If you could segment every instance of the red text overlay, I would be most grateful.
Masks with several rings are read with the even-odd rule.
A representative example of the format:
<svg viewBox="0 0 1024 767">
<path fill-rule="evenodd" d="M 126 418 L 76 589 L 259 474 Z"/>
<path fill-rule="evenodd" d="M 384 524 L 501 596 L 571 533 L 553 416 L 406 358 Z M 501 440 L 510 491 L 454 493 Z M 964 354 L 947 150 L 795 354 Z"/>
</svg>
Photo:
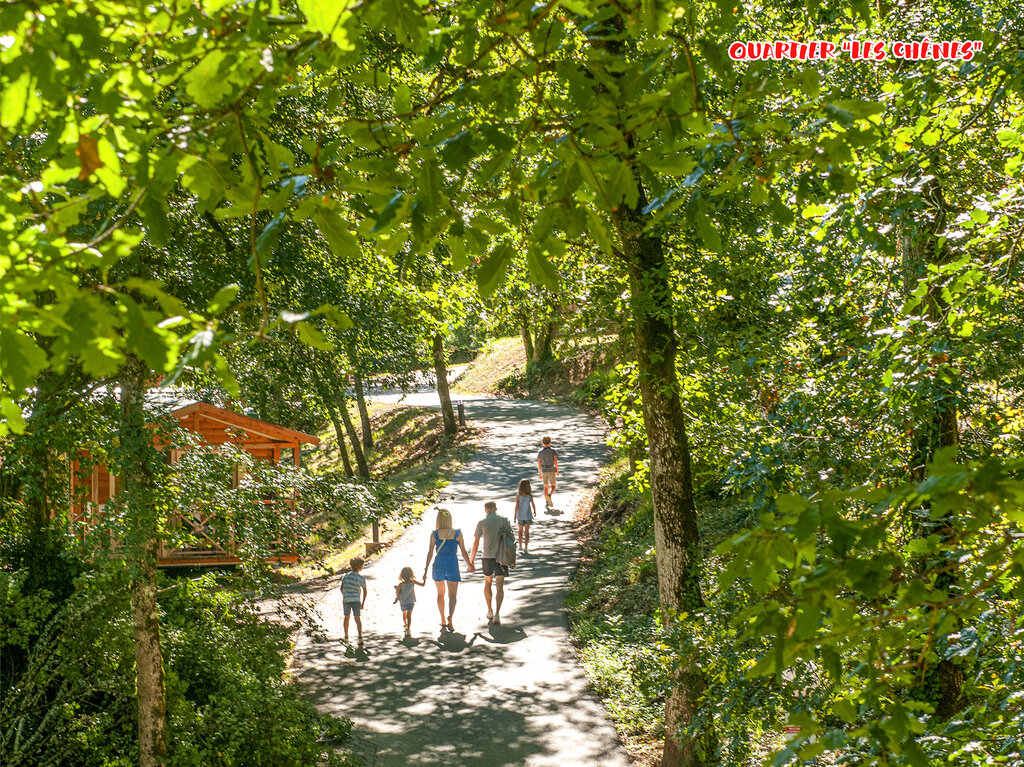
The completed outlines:
<svg viewBox="0 0 1024 767">
<path fill-rule="evenodd" d="M 847 56 L 853 60 L 882 61 L 890 58 L 900 60 L 950 60 L 969 61 L 982 50 L 982 43 L 978 41 L 932 41 L 927 38 L 920 41 L 844 41 L 839 43 L 828 41 L 734 41 L 728 47 L 729 58 L 737 61 L 760 60 L 826 60 Z"/>
</svg>

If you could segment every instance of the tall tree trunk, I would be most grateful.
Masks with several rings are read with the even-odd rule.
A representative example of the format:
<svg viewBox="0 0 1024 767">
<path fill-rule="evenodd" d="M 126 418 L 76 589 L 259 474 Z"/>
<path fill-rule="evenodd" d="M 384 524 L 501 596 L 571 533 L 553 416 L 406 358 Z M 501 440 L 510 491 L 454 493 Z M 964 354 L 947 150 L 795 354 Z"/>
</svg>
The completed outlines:
<svg viewBox="0 0 1024 767">
<path fill-rule="evenodd" d="M 440 401 L 445 433 L 449 435 L 455 435 L 459 431 L 451 400 L 447 377 L 448 373 L 447 369 L 442 334 L 436 333 L 433 338 L 432 350 L 435 373 L 437 380 L 437 390 Z"/>
<path fill-rule="evenodd" d="M 373 446 L 373 440 L 370 419 L 365 399 L 364 384 L 357 350 L 353 344 L 349 348 L 349 357 L 353 372 L 355 394 L 360 418 L 362 434 L 362 446 L 369 451 Z"/>
<path fill-rule="evenodd" d="M 925 480 L 927 463 L 932 461 L 937 450 L 958 445 L 957 401 L 958 374 L 946 351 L 933 355 L 931 360 L 930 411 L 913 430 L 911 451 L 910 472 L 913 479 L 919 482 Z M 899 232 L 899 246 L 906 290 L 908 294 L 928 272 L 928 266 L 941 266 L 950 262 L 951 253 L 946 242 L 939 237 L 946 226 L 946 206 L 941 186 L 934 177 L 923 185 L 922 196 L 931 219 L 909 219 Z M 947 720 L 962 710 L 966 703 L 963 696 L 964 670 L 954 659 L 942 658 L 935 664 L 927 668 L 920 689 L 921 694 L 935 705 L 936 716 Z M 925 318 L 948 342 L 950 338 L 945 318 L 950 306 L 943 296 L 943 279 L 934 277 L 921 304 Z M 956 569 L 948 569 L 937 575 L 935 587 L 955 594 L 958 589 L 958 575 Z M 945 517 L 938 520 L 935 528 L 921 529 L 920 534 L 926 536 L 937 532 L 944 540 L 953 535 L 952 520 Z"/>
<path fill-rule="evenodd" d="M 675 315 L 669 273 L 662 238 L 644 229 L 649 217 L 642 212 L 649 199 L 636 162 L 632 130 L 619 123 L 622 139 L 619 159 L 630 166 L 638 195 L 633 207 L 624 201 L 608 211 L 616 228 L 629 281 L 631 311 L 645 427 L 648 437 L 659 597 L 667 625 L 679 621 L 679 615 L 691 616 L 705 607 L 700 586 L 699 535 L 692 486 L 691 465 L 686 426 L 675 368 L 677 345 L 672 320 Z M 666 737 L 660 767 L 704 767 L 711 764 L 716 750 L 716 737 L 710 721 L 694 736 L 676 734 L 695 723 L 708 684 L 704 674 L 692 659 L 682 658 L 666 700 Z M 627 55 L 619 34 L 625 27 L 625 20 L 617 15 L 608 20 L 606 34 L 587 34 L 592 47 L 615 56 Z M 605 93 L 605 86 L 595 78 L 595 90 Z"/>
<path fill-rule="evenodd" d="M 145 386 L 149 370 L 136 356 L 128 354 L 121 376 L 120 458 L 119 466 L 133 537 L 140 542 L 137 550 L 131 551 L 136 571 L 130 587 L 133 635 L 135 649 L 139 755 L 139 767 L 153 767 L 164 764 L 167 756 L 165 689 L 160 638 L 160 623 L 157 599 L 158 514 L 156 504 L 154 466 L 160 457 L 153 445 L 153 434 L 147 426 L 144 406 Z"/>
<path fill-rule="evenodd" d="M 704 607 L 700 584 L 697 517 L 692 488 L 690 456 L 685 422 L 675 370 L 677 347 L 672 323 L 671 286 L 661 238 L 644 233 L 644 217 L 641 211 L 648 201 L 641 185 L 638 203 L 632 208 L 622 205 L 612 211 L 629 277 L 631 307 L 645 426 L 649 439 L 651 484 L 655 517 L 655 540 L 660 602 L 668 615 L 692 615 Z M 703 738 L 675 737 L 676 732 L 694 722 L 708 684 L 698 666 L 684 664 L 677 673 L 666 703 L 666 737 L 661 767 L 699 767 L 709 764 L 714 752 L 715 736 L 708 728 Z"/>
</svg>

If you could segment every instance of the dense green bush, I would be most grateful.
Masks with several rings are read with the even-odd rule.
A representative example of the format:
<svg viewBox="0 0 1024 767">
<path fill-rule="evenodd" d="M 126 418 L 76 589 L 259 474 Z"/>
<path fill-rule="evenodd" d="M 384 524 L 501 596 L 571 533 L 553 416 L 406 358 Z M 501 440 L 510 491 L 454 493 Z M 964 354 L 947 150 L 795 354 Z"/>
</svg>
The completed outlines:
<svg viewBox="0 0 1024 767">
<path fill-rule="evenodd" d="M 229 578 L 207 575 L 194 580 L 165 578 L 161 599 L 170 755 L 167 767 L 260 767 L 305 767 L 353 763 L 335 749 L 348 737 L 350 723 L 317 713 L 284 674 L 291 628 L 263 621 L 251 597 L 245 596 Z M 88 571 L 77 580 L 71 598 L 58 604 L 45 592 L 25 593 L 20 589 L 24 574 L 0 572 L 0 607 L 4 616 L 0 639 L 5 664 L 0 689 L 0 749 L 5 765 L 31 767 L 126 767 L 137 762 L 135 738 L 134 660 L 125 575 L 116 567 Z"/>
</svg>

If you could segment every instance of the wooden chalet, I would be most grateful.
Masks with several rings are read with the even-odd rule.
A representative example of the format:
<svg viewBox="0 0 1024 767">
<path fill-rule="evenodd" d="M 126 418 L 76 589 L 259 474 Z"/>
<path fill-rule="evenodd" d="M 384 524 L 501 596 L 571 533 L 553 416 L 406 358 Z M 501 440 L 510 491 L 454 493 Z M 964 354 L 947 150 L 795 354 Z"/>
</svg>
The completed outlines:
<svg viewBox="0 0 1024 767">
<path fill-rule="evenodd" d="M 204 402 L 189 400 L 170 400 L 155 393 L 147 399 L 147 409 L 156 414 L 164 414 L 177 420 L 180 426 L 199 435 L 209 444 L 215 446 L 232 443 L 258 459 L 276 463 L 287 462 L 300 467 L 302 445 L 319 445 L 317 437 L 270 423 Z M 72 461 L 70 522 L 72 530 L 80 537 L 103 518 L 104 507 L 120 488 L 120 480 L 103 465 L 94 466 L 90 475 L 83 476 L 79 461 Z M 227 565 L 239 563 L 234 541 L 217 541 L 206 535 L 207 520 L 199 512 L 182 510 L 178 515 L 177 523 L 190 526 L 195 543 L 185 548 L 174 548 L 162 545 L 159 554 L 159 566 Z M 275 552 L 275 561 L 292 562 L 298 558 L 291 548 Z M 177 462 L 183 450 L 168 450 L 171 463 Z"/>
</svg>

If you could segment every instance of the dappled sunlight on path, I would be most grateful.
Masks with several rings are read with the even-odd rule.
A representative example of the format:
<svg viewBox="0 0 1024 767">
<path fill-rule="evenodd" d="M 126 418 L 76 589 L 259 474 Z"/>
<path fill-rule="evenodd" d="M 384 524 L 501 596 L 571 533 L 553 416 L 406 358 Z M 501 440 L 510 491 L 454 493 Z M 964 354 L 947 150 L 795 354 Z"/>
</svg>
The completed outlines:
<svg viewBox="0 0 1024 767">
<path fill-rule="evenodd" d="M 463 397 L 468 418 L 486 430 L 478 452 L 445 490 L 455 527 L 462 529 L 468 550 L 485 500 L 497 500 L 499 514 L 510 516 L 518 480 L 527 476 L 534 484 L 539 514 L 529 555 L 522 556 L 507 582 L 501 625 L 488 625 L 478 556 L 476 574 L 463 573 L 452 633 L 440 633 L 434 582 L 418 590 L 411 638 L 404 639 L 393 587 L 401 567 L 408 565 L 421 577 L 434 516 L 431 511 L 364 572 L 370 590 L 364 615 L 365 647 L 347 651 L 341 641 L 341 597 L 335 585 L 319 604 L 326 641 L 301 636 L 296 653 L 298 676 L 308 695 L 320 708 L 350 717 L 355 723 L 355 752 L 368 766 L 399 767 L 406 765 L 569 766 L 576 765 L 628 766 L 628 760 L 597 700 L 586 689 L 586 681 L 569 643 L 564 605 L 568 578 L 579 556 L 570 525 L 571 514 L 546 514 L 536 478 L 536 454 L 543 434 L 553 436 L 562 472 L 555 498 L 560 509 L 572 509 L 584 489 L 593 484 L 605 454 L 603 427 L 599 420 L 556 405 L 503 399 Z M 406 397 L 407 404 L 435 406 L 437 396 L 426 391 Z"/>
</svg>

